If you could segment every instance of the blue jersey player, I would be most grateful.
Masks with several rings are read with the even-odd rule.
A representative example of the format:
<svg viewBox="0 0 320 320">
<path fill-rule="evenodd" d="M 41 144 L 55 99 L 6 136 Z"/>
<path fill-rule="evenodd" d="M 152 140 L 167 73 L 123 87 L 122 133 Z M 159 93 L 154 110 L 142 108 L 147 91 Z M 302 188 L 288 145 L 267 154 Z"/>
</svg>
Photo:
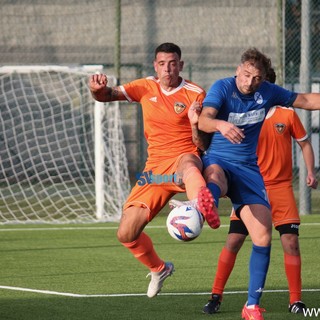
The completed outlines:
<svg viewBox="0 0 320 320">
<path fill-rule="evenodd" d="M 261 174 L 257 162 L 256 150 L 260 130 L 266 115 L 273 105 L 290 106 L 310 110 L 320 110 L 320 94 L 312 93 L 297 93 L 289 91 L 275 84 L 264 80 L 271 65 L 270 59 L 255 48 L 251 48 L 243 53 L 240 63 L 236 70 L 236 76 L 219 80 L 214 83 L 208 92 L 203 104 L 203 108 L 198 125 L 200 130 L 209 133 L 214 133 L 210 146 L 203 157 L 205 179 L 214 199 L 214 214 L 217 214 L 217 210 L 219 198 L 225 196 L 229 197 L 238 217 L 242 220 L 247 228 L 253 243 L 249 266 L 250 274 L 247 303 L 243 306 L 242 319 L 259 320 L 263 319 L 263 310 L 259 304 L 264 287 L 270 259 L 272 223 L 270 208 Z M 200 207 L 205 199 L 198 198 Z M 210 216 L 206 216 L 207 221 L 210 221 Z"/>
</svg>

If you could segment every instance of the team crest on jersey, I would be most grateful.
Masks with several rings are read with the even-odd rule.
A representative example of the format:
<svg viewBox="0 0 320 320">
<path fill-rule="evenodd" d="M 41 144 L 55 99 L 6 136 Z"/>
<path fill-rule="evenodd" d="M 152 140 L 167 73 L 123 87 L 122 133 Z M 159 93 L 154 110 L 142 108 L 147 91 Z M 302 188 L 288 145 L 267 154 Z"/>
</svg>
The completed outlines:
<svg viewBox="0 0 320 320">
<path fill-rule="evenodd" d="M 255 92 L 254 97 L 254 98 L 257 103 L 257 104 L 261 105 L 263 103 L 263 99 L 262 95 L 258 92 Z"/>
<path fill-rule="evenodd" d="M 186 108 L 186 107 L 183 103 L 179 102 L 175 102 L 174 107 L 175 112 L 178 114 L 182 113 Z"/>
<path fill-rule="evenodd" d="M 286 125 L 282 123 L 278 123 L 274 124 L 274 126 L 276 130 L 279 134 L 282 134 L 284 131 L 286 127 Z"/>
</svg>

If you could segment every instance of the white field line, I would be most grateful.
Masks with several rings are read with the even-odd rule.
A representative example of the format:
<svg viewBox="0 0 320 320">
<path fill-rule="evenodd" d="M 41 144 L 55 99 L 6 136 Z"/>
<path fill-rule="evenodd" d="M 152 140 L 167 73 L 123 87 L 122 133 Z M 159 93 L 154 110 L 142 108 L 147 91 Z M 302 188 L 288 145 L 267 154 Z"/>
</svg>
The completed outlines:
<svg viewBox="0 0 320 320">
<path fill-rule="evenodd" d="M 42 294 L 53 295 L 73 297 L 79 298 L 102 297 L 127 297 L 131 296 L 133 297 L 142 296 L 146 296 L 146 294 L 108 294 L 79 294 L 60 292 L 45 290 L 41 290 L 26 288 L 6 286 L 1 286 L 0 284 L 0 289 L 7 290 L 36 293 Z M 210 292 L 199 292 L 193 293 L 187 292 L 189 293 L 161 293 L 158 295 L 165 296 L 174 296 L 195 295 L 210 295 Z M 247 294 L 247 291 L 226 291 L 223 295 L 243 294 Z M 288 290 L 264 290 L 264 293 L 271 293 L 288 292 Z M 320 289 L 303 289 L 302 292 L 320 292 Z"/>
<path fill-rule="evenodd" d="M 1 228 L 1 225 L 0 227 L 0 232 L 4 232 L 23 231 L 53 231 L 74 230 L 114 230 L 118 229 L 118 226 L 107 227 L 55 227 L 49 228 L 45 227 L 33 228 L 26 227 L 16 228 Z M 163 229 L 167 227 L 165 225 L 161 225 L 155 226 L 150 225 L 145 227 L 148 229 Z M 320 223 L 316 222 L 317 223 L 301 223 L 301 226 L 320 226 Z M 222 224 L 219 228 L 224 228 L 229 227 L 229 224 Z M 204 228 L 209 228 L 209 226 L 205 225 Z"/>
<path fill-rule="evenodd" d="M 78 230 L 114 230 L 118 229 L 118 226 L 113 226 L 111 227 L 59 227 L 45 228 L 47 227 L 31 228 L 26 227 L 24 228 L 11 228 L 1 229 L 0 227 L 0 232 L 19 231 L 49 231 Z M 163 229 L 167 227 L 164 225 L 156 226 L 146 226 L 147 229 Z M 222 225 L 219 227 L 229 227 L 229 225 Z M 209 226 L 204 226 L 205 229 Z"/>
</svg>

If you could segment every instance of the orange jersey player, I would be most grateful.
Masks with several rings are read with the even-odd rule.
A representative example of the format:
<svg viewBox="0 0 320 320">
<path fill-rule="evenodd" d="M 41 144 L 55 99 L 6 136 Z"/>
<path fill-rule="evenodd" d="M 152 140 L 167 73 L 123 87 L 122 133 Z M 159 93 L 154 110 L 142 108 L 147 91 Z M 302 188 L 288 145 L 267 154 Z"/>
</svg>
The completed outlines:
<svg viewBox="0 0 320 320">
<path fill-rule="evenodd" d="M 258 164 L 263 177 L 272 210 L 272 216 L 273 224 L 277 230 L 279 225 L 290 224 L 300 225 L 300 219 L 294 196 L 292 182 L 293 178 L 292 169 L 292 138 L 296 140 L 302 151 L 307 170 L 307 186 L 316 188 L 317 184 L 314 168 L 314 158 L 312 146 L 308 138 L 307 133 L 295 111 L 291 108 L 285 108 L 277 106 L 271 109 L 268 114 L 259 137 L 259 142 L 257 150 L 258 160 Z"/>
<path fill-rule="evenodd" d="M 212 196 L 202 176 L 202 163 L 199 155 L 198 148 L 204 151 L 207 135 L 198 130 L 197 124 L 201 108 L 201 104 L 205 96 L 205 91 L 197 85 L 180 77 L 180 72 L 183 68 L 180 48 L 172 43 L 164 43 L 156 48 L 153 66 L 157 76 L 135 80 L 129 83 L 111 88 L 107 86 L 107 75 L 92 75 L 89 80 L 89 84 L 92 95 L 96 100 L 104 102 L 113 101 L 121 101 L 138 102 L 142 105 L 145 137 L 148 143 L 148 158 L 144 170 L 130 194 L 124 206 L 117 234 L 118 239 L 133 255 L 137 259 L 150 270 L 151 278 L 146 296 L 152 298 L 159 293 L 166 278 L 172 275 L 174 268 L 173 263 L 164 261 L 157 255 L 151 239 L 144 231 L 145 226 L 155 217 L 166 204 L 172 196 L 179 192 L 186 192 L 189 200 L 196 206 L 198 197 L 207 200 L 205 206 L 198 208 L 204 216 L 208 211 L 212 217 L 213 203 Z M 158 183 L 161 179 L 152 179 L 158 177 L 177 177 L 169 181 L 163 178 L 164 182 Z M 221 221 L 216 216 L 215 227 L 219 227 Z"/>
<path fill-rule="evenodd" d="M 145 179 L 146 184 L 137 182 L 124 206 L 124 209 L 134 206 L 140 205 L 149 209 L 148 216 L 149 222 L 163 208 L 171 197 L 178 192 L 185 192 L 187 188 L 187 193 L 190 200 L 196 199 L 201 187 L 205 187 L 204 180 L 200 174 L 199 151 L 197 147 L 192 141 L 192 130 L 188 116 L 188 111 L 193 101 L 201 103 L 205 95 L 205 90 L 187 80 L 181 79 L 180 85 L 172 91 L 167 91 L 161 87 L 159 79 L 154 77 L 149 77 L 145 79 L 139 79 L 119 87 L 129 101 L 134 102 L 140 102 L 143 110 L 144 133 L 148 143 L 148 157 L 143 172 L 147 173 L 151 172 L 153 176 L 172 176 L 176 173 L 176 179 L 160 184 L 151 183 Z M 185 186 L 178 182 L 189 180 L 182 177 L 189 177 L 189 169 L 199 175 L 195 189 L 191 181 Z M 186 168 L 181 167 L 185 161 L 189 161 L 196 162 Z M 140 180 L 142 182 L 143 177 L 139 176 Z M 191 190 L 188 190 L 190 185 Z"/>
</svg>

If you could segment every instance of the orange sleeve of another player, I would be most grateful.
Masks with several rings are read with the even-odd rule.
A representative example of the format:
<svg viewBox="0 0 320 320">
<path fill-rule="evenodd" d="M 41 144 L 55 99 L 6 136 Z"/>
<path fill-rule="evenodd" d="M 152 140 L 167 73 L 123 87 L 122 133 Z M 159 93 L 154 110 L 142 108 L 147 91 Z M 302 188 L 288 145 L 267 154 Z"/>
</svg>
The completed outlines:
<svg viewBox="0 0 320 320">
<path fill-rule="evenodd" d="M 306 140 L 308 137 L 307 133 L 299 117 L 296 112 L 293 112 L 292 129 L 292 136 L 295 140 L 302 141 Z"/>
</svg>

